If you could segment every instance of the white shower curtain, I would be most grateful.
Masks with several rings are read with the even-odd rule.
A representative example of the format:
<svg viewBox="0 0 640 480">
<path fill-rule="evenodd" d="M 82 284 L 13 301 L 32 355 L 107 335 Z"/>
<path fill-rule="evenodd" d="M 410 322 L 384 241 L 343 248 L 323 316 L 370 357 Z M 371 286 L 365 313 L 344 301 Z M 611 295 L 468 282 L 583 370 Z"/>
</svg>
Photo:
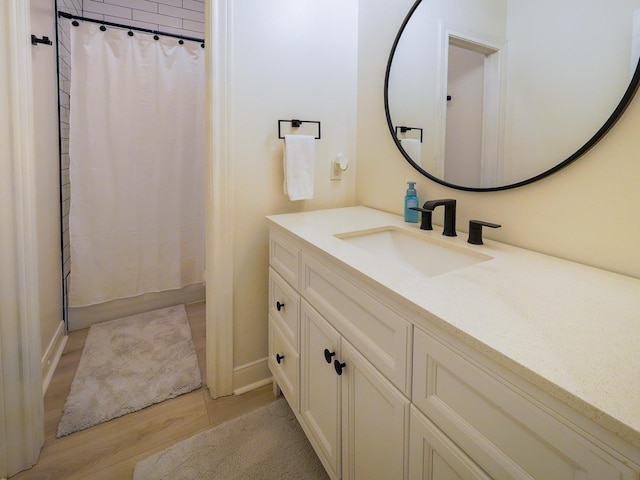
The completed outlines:
<svg viewBox="0 0 640 480">
<path fill-rule="evenodd" d="M 205 239 L 204 50 L 199 43 L 186 41 L 181 46 L 176 38 L 164 37 L 154 41 L 153 35 L 136 32 L 132 37 L 126 30 L 110 28 L 102 32 L 99 25 L 82 21 L 79 27 L 71 27 L 70 172 L 71 201 L 69 219 L 71 266 L 69 305 L 73 307 L 85 306 L 116 299 L 180 288 L 203 282 Z"/>
</svg>

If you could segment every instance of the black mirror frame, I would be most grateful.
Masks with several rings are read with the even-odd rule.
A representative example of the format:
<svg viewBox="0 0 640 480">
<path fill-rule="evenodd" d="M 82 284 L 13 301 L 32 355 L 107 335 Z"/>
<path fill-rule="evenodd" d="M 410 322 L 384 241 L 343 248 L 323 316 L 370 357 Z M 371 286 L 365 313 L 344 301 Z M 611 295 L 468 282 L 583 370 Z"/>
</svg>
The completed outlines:
<svg viewBox="0 0 640 480">
<path fill-rule="evenodd" d="M 602 127 L 580 148 L 565 160 L 551 168 L 531 178 L 512 184 L 486 188 L 461 186 L 447 182 L 429 173 L 413 161 L 402 147 L 399 140 L 395 134 L 395 130 L 391 120 L 388 93 L 390 72 L 394 55 L 403 32 L 416 9 L 421 4 L 423 0 L 416 0 L 406 16 L 396 36 L 390 52 L 385 73 L 384 90 L 384 102 L 386 119 L 390 133 L 397 147 L 406 160 L 420 173 L 435 182 L 448 187 L 463 191 L 486 192 L 506 190 L 530 184 L 554 173 L 567 166 L 582 156 L 600 141 L 616 123 L 630 104 L 640 85 L 640 59 L 631 81 L 618 105 Z"/>
</svg>

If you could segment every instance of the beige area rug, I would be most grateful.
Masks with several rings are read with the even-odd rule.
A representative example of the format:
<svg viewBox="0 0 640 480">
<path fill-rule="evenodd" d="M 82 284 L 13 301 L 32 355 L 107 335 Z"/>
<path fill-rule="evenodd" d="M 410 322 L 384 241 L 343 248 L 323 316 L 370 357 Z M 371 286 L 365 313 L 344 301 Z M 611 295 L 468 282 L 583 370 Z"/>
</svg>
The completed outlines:
<svg viewBox="0 0 640 480">
<path fill-rule="evenodd" d="M 290 480 L 296 479 L 317 480 L 329 478 L 286 401 L 282 398 L 266 406 L 192 437 L 137 463 L 133 476 L 134 480 Z"/>
<path fill-rule="evenodd" d="M 79 364 L 58 426 L 57 437 L 61 437 L 194 390 L 201 386 L 201 376 L 184 305 L 179 305 L 93 325 L 89 330 Z"/>
</svg>

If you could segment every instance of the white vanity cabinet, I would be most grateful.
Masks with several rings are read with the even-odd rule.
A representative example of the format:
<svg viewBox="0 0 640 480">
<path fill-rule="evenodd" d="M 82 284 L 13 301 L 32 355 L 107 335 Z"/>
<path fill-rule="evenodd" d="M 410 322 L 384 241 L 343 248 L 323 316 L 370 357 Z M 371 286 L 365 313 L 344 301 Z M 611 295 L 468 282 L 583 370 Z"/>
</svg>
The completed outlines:
<svg viewBox="0 0 640 480">
<path fill-rule="evenodd" d="M 400 480 L 408 477 L 409 400 L 412 327 L 409 322 L 360 291 L 317 258 L 305 252 L 298 257 L 299 247 L 279 233 L 272 232 L 270 243 L 270 347 L 269 365 L 277 383 L 285 395 L 327 471 L 333 479 Z M 300 282 L 301 296 L 280 276 L 279 261 L 273 261 L 274 254 L 286 259 L 300 258 L 299 275 L 289 275 L 294 282 Z M 293 332 L 297 329 L 282 318 L 285 311 L 294 312 L 297 298 L 299 302 L 298 349 L 294 349 Z M 287 262 L 289 272 L 296 271 L 291 262 Z M 297 376 L 300 380 L 297 388 L 292 382 Z M 381 369 L 393 378 L 393 382 L 384 375 Z M 349 340 L 354 342 L 362 345 L 360 350 Z M 291 365 L 291 373 L 287 373 L 287 365 Z"/>
<path fill-rule="evenodd" d="M 333 215 L 350 218 L 347 210 L 312 212 L 314 222 L 300 214 L 272 218 L 270 245 L 269 367 L 332 479 L 387 480 L 640 480 L 640 454 L 638 448 L 546 390 L 547 379 L 524 379 L 517 369 L 503 367 L 500 356 L 490 356 L 480 342 L 470 341 L 449 326 L 449 319 L 435 317 L 428 305 L 418 306 L 421 297 L 411 297 L 415 289 L 406 287 L 406 293 L 396 292 L 407 286 L 390 270 L 388 279 L 380 266 L 369 267 L 355 251 L 351 262 L 350 251 L 334 234 L 355 227 L 342 220 L 333 224 Z M 404 228 L 401 220 L 381 212 L 358 209 L 359 228 L 378 229 L 378 223 Z M 431 296 L 438 286 L 430 282 Z M 461 286 L 469 279 L 461 274 Z"/>
</svg>

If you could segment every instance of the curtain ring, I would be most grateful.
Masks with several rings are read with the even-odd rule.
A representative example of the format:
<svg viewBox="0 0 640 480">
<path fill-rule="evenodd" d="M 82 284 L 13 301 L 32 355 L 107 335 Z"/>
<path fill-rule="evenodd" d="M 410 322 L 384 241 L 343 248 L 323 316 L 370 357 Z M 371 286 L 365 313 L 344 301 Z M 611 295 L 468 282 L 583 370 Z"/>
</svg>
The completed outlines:
<svg viewBox="0 0 640 480">
<path fill-rule="evenodd" d="M 184 43 L 184 40 L 182 39 L 180 39 L 178 43 L 181 45 L 185 44 Z"/>
<path fill-rule="evenodd" d="M 155 41 L 156 39 L 156 41 L 160 39 L 158 38 L 160 38 L 157 34 L 153 37 Z"/>
<path fill-rule="evenodd" d="M 73 20 L 72 25 L 76 27 L 79 26 L 79 22 L 77 20 Z"/>
<path fill-rule="evenodd" d="M 106 31 L 106 28 L 103 24 L 102 26 L 101 24 L 100 29 L 102 32 Z"/>
<path fill-rule="evenodd" d="M 134 34 L 131 30 L 130 30 L 129 29 L 128 34 L 130 37 L 135 35 Z"/>
</svg>

